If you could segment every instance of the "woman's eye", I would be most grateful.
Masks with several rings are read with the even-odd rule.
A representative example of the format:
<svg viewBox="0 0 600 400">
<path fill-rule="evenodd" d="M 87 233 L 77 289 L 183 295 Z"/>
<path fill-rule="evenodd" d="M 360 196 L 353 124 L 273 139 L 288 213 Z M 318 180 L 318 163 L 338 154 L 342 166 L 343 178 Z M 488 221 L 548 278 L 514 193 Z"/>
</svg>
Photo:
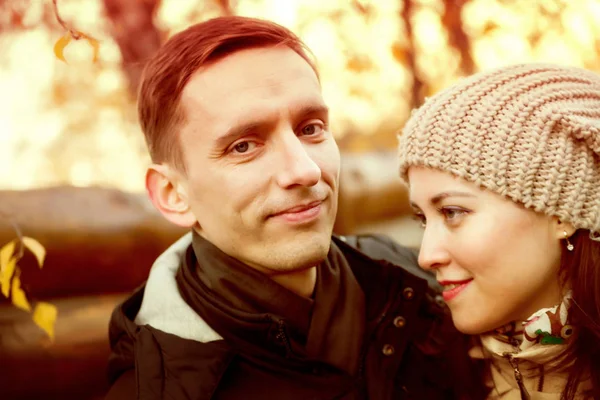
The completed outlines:
<svg viewBox="0 0 600 400">
<path fill-rule="evenodd" d="M 256 145 L 252 142 L 246 141 L 244 141 L 237 144 L 233 147 L 233 150 L 238 153 L 245 153 L 251 149 L 253 145 Z"/>
<path fill-rule="evenodd" d="M 469 213 L 465 210 L 457 208 L 449 208 L 445 207 L 440 209 L 440 211 L 443 215 L 446 220 L 450 222 L 454 222 L 459 218 Z"/>
<path fill-rule="evenodd" d="M 301 130 L 302 135 L 307 136 L 311 136 L 317 134 L 321 132 L 323 128 L 321 125 L 313 123 L 308 125 L 304 126 Z"/>
<path fill-rule="evenodd" d="M 423 229 L 424 228 L 426 227 L 426 219 L 424 215 L 419 213 L 415 213 L 414 215 L 413 213 L 413 219 L 417 221 Z"/>
</svg>

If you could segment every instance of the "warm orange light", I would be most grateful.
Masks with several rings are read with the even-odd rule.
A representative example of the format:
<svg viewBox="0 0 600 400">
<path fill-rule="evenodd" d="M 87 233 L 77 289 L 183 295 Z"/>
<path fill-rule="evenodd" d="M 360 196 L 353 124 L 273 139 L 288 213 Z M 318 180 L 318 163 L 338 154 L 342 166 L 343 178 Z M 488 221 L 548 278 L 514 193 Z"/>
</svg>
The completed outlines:
<svg viewBox="0 0 600 400">
<path fill-rule="evenodd" d="M 92 48 L 83 41 L 71 43 L 64 52 L 68 65 L 56 60 L 52 52 L 53 44 L 61 35 L 44 27 L 16 33 L 3 33 L 1 40 L 3 59 L 0 65 L 0 92 L 3 96 L 0 111 L 0 188 L 23 189 L 56 184 L 91 185 L 101 184 L 136 191 L 143 191 L 143 174 L 148 161 L 142 136 L 137 127 L 134 103 L 127 93 L 126 78 L 121 70 L 119 49 L 112 38 L 103 14 L 101 0 L 60 0 L 61 15 L 75 27 L 100 40 L 100 59 L 96 65 L 91 62 Z M 324 94 L 332 110 L 333 127 L 338 138 L 350 133 L 369 135 L 378 129 L 394 130 L 400 127 L 410 111 L 411 72 L 400 62 L 407 44 L 400 15 L 402 2 L 398 0 L 360 1 L 371 12 L 367 15 L 361 14 L 348 0 L 233 0 L 238 14 L 272 19 L 296 31 L 316 54 L 321 71 Z M 505 7 L 495 0 L 469 0 L 463 10 L 464 29 L 471 40 L 471 50 L 477 70 L 515 62 L 540 60 L 584 66 L 593 69 L 600 69 L 600 3 L 594 0 L 515 2 L 519 8 Z M 448 36 L 441 22 L 443 3 L 439 0 L 415 0 L 414 31 L 419 75 L 429 87 L 428 95 L 446 86 L 460 75 L 457 51 L 448 48 Z M 195 0 L 163 0 L 155 22 L 161 29 L 173 33 L 202 18 L 219 15 L 217 3 Z M 41 13 L 41 2 L 34 2 L 27 18 L 34 21 Z M 542 12 L 555 12 L 561 3 L 563 8 L 556 18 L 543 17 Z"/>
</svg>

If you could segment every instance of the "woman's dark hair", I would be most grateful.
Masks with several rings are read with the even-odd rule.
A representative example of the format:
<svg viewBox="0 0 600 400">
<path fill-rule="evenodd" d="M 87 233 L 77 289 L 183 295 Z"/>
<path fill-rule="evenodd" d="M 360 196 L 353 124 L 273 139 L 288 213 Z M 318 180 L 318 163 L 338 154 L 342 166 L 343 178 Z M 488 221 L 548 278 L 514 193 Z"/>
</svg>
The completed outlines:
<svg viewBox="0 0 600 400">
<path fill-rule="evenodd" d="M 590 379 L 592 384 L 592 390 L 589 394 L 590 398 L 600 399 L 600 242 L 594 241 L 589 237 L 589 231 L 579 230 L 569 239 L 574 247 L 572 252 L 563 247 L 560 270 L 561 276 L 572 290 L 572 304 L 569 311 L 569 322 L 575 329 L 575 340 L 570 344 L 562 361 L 562 365 L 571 365 L 568 370 L 568 382 L 561 396 L 561 400 L 573 400 L 580 382 Z"/>
</svg>

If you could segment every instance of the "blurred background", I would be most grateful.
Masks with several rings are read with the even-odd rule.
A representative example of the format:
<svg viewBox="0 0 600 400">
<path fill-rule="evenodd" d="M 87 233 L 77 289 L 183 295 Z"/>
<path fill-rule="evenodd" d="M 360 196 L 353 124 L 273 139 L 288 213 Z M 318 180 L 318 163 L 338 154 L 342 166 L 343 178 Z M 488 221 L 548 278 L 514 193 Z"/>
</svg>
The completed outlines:
<svg viewBox="0 0 600 400">
<path fill-rule="evenodd" d="M 0 247 L 20 234 L 36 238 L 47 250 L 46 264 L 39 270 L 31 253 L 20 259 L 21 285 L 31 302 L 47 301 L 59 307 L 53 343 L 31 320 L 31 315 L 12 306 L 9 301 L 0 295 L 0 399 L 92 399 L 101 398 L 105 390 L 104 369 L 108 352 L 107 323 L 112 308 L 125 294 L 143 282 L 153 259 L 183 232 L 161 220 L 144 196 L 143 179 L 149 160 L 138 124 L 134 97 L 144 63 L 170 35 L 194 23 L 220 15 L 234 14 L 272 19 L 296 32 L 316 54 L 326 100 L 331 108 L 332 126 L 342 152 L 340 211 L 335 230 L 340 234 L 363 232 L 387 233 L 408 246 L 419 246 L 420 230 L 410 216 L 405 190 L 398 181 L 395 154 L 397 135 L 413 108 L 418 107 L 427 96 L 476 71 L 518 62 L 544 61 L 573 65 L 600 71 L 600 0 L 98 0 L 0 0 Z M 52 48 L 68 27 L 99 40 L 98 62 L 92 62 L 93 48 L 86 40 L 72 41 L 63 52 L 68 64 L 57 59 Z"/>
</svg>

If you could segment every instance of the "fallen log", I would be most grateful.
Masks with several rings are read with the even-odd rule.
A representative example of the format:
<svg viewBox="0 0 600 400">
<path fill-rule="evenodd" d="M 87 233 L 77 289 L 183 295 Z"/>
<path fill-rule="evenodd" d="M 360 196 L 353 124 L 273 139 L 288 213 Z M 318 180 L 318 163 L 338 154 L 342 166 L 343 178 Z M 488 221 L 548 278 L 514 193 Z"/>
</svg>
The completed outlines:
<svg viewBox="0 0 600 400">
<path fill-rule="evenodd" d="M 186 231 L 170 224 L 154 209 L 143 194 L 128 193 L 113 189 L 98 188 L 55 187 L 51 188 L 23 191 L 0 191 L 0 246 L 15 238 L 15 231 L 8 221 L 8 217 L 18 226 L 22 234 L 36 239 L 48 250 L 43 270 L 38 268 L 34 257 L 27 253 L 19 264 L 22 270 L 21 284 L 30 297 L 40 299 L 53 297 L 125 292 L 132 290 L 144 281 L 155 258 Z"/>
</svg>

